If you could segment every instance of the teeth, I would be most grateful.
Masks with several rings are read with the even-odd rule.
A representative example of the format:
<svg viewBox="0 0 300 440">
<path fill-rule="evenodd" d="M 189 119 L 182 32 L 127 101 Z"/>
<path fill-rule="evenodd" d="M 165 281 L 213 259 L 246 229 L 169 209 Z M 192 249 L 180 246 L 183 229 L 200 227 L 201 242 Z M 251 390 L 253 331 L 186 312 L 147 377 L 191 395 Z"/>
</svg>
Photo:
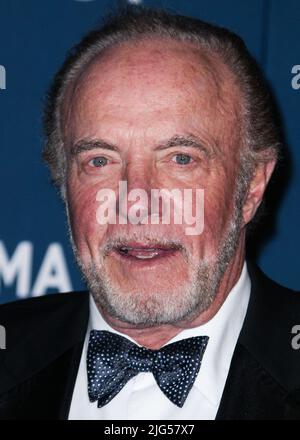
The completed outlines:
<svg viewBox="0 0 300 440">
<path fill-rule="evenodd" d="M 121 247 L 120 250 L 122 252 L 127 252 L 131 251 L 140 252 L 156 252 L 157 254 L 157 249 L 153 248 L 137 248 L 125 247 Z"/>
<path fill-rule="evenodd" d="M 139 259 L 150 259 L 157 255 L 157 253 L 154 253 L 150 255 L 136 255 L 135 257 Z"/>
<path fill-rule="evenodd" d="M 135 248 L 124 246 L 119 248 L 120 252 L 127 254 L 132 252 L 132 253 L 135 258 L 142 259 L 149 259 L 153 258 L 159 254 L 159 250 L 158 250 L 154 248 Z"/>
</svg>

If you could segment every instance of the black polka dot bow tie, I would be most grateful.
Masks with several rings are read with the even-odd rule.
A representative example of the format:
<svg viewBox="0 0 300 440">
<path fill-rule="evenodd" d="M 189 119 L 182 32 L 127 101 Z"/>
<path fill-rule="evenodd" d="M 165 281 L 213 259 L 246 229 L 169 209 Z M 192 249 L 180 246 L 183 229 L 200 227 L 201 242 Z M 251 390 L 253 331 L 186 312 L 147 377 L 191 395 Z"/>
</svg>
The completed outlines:
<svg viewBox="0 0 300 440">
<path fill-rule="evenodd" d="M 91 402 L 98 400 L 98 407 L 102 407 L 112 400 L 131 378 L 142 372 L 152 372 L 157 383 L 162 392 L 177 406 L 182 407 L 199 371 L 202 359 L 208 340 L 208 336 L 199 336 L 181 340 L 167 345 L 158 350 L 152 350 L 137 345 L 124 337 L 112 332 L 91 330 L 90 335 L 87 357 L 88 387 L 89 398 Z"/>
</svg>

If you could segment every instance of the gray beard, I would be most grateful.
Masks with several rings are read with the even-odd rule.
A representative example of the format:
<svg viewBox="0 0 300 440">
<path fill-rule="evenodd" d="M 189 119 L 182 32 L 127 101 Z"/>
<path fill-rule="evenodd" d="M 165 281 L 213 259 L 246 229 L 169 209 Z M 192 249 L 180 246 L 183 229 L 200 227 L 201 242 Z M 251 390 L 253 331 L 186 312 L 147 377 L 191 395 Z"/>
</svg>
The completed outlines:
<svg viewBox="0 0 300 440">
<path fill-rule="evenodd" d="M 71 242 L 77 263 L 81 270 L 84 279 L 93 297 L 98 308 L 104 310 L 111 316 L 124 322 L 143 327 L 148 327 L 179 322 L 188 319 L 192 319 L 208 309 L 215 299 L 224 274 L 237 249 L 239 242 L 242 219 L 241 210 L 235 205 L 234 214 L 224 238 L 220 245 L 215 258 L 211 261 L 202 261 L 192 270 L 193 274 L 189 281 L 174 290 L 163 291 L 159 289 L 145 295 L 142 291 L 125 291 L 115 286 L 105 270 L 104 265 L 96 266 L 93 261 L 86 267 L 82 263 L 75 245 L 72 239 L 71 231 L 69 231 Z M 191 259 L 184 248 L 184 252 L 187 263 L 191 268 Z M 176 241 L 167 241 L 166 241 L 176 245 Z M 106 246 L 110 250 L 111 244 Z"/>
</svg>

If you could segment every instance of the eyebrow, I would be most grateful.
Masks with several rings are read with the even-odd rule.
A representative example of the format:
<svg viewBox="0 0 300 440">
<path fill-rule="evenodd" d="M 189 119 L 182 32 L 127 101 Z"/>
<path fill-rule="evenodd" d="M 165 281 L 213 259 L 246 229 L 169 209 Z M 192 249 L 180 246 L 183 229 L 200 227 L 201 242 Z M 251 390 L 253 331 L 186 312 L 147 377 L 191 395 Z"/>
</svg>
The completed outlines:
<svg viewBox="0 0 300 440">
<path fill-rule="evenodd" d="M 170 148 L 179 146 L 186 147 L 191 147 L 204 152 L 210 156 L 212 156 L 215 151 L 215 146 L 206 146 L 195 136 L 191 134 L 183 135 L 179 135 L 177 134 L 168 139 L 162 142 L 155 146 L 154 150 L 164 150 Z M 79 155 L 83 152 L 92 150 L 97 149 L 101 149 L 120 152 L 120 150 L 117 146 L 104 140 L 99 138 L 95 139 L 84 138 L 76 142 L 70 149 L 70 153 L 72 157 Z"/>
<path fill-rule="evenodd" d="M 119 151 L 118 147 L 101 139 L 90 139 L 86 138 L 80 140 L 73 145 L 72 145 L 70 149 L 70 153 L 72 157 L 76 156 L 83 152 L 92 150 L 97 149 L 104 149 L 112 151 Z"/>
<path fill-rule="evenodd" d="M 179 146 L 186 147 L 191 147 L 204 152 L 210 156 L 212 155 L 215 150 L 215 146 L 207 146 L 199 139 L 195 136 L 191 134 L 186 134 L 188 135 L 175 135 L 169 139 L 161 143 L 155 147 L 155 150 L 162 150 L 170 148 Z"/>
</svg>

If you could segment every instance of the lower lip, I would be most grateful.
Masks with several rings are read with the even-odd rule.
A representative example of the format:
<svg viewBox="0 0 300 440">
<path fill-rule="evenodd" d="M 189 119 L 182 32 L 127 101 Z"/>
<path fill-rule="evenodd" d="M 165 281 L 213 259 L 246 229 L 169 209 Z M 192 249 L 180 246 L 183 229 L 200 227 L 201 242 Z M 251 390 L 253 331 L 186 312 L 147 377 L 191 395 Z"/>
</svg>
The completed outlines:
<svg viewBox="0 0 300 440">
<path fill-rule="evenodd" d="M 131 255 L 121 253 L 117 251 L 113 251 L 112 254 L 113 256 L 123 263 L 133 266 L 142 268 L 145 267 L 150 268 L 148 267 L 154 266 L 160 264 L 164 264 L 176 256 L 177 256 L 179 251 L 175 249 L 170 250 L 163 250 L 159 251 L 157 255 L 152 258 L 138 258 Z"/>
</svg>

